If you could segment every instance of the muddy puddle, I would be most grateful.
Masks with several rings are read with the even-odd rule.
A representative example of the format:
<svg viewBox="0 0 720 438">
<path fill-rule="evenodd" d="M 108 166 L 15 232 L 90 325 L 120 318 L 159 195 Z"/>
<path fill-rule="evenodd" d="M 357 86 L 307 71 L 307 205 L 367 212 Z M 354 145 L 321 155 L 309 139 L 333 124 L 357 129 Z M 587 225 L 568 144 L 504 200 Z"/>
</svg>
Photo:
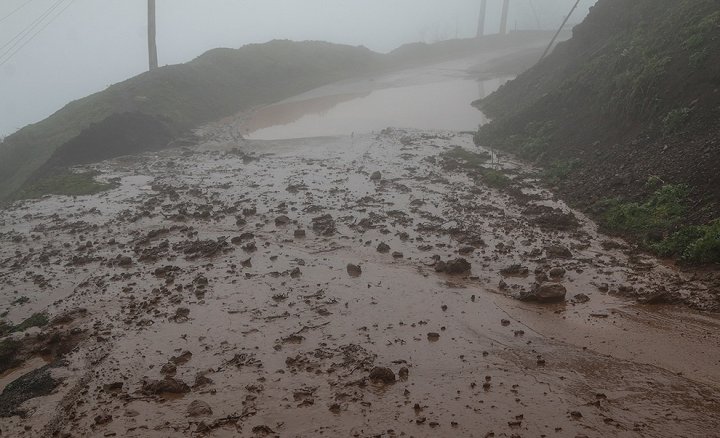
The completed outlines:
<svg viewBox="0 0 720 438">
<path fill-rule="evenodd" d="M 714 307 L 718 298 L 703 283 L 598 232 L 596 225 L 538 185 L 536 173 L 527 166 L 474 147 L 471 136 L 454 132 L 387 129 L 377 134 L 267 141 L 234 139 L 238 124 L 229 124 L 194 147 L 118 159 L 91 166 L 104 179 L 118 178 L 120 187 L 103 194 L 75 198 L 57 196 L 16 204 L 0 213 L 0 303 L 12 325 L 41 310 L 53 317 L 78 308 L 87 309 L 68 331 L 54 336 L 54 325 L 8 336 L 21 342 L 41 342 L 42 348 L 24 350 L 23 363 L 4 375 L 2 382 L 42 365 L 40 356 L 55 337 L 78 336 L 48 371 L 60 385 L 20 404 L 3 392 L 0 407 L 15 414 L 0 418 L 2 436 L 253 437 L 357 436 L 474 437 L 548 436 L 569 437 L 710 437 L 720 431 L 720 321 L 714 313 L 697 311 Z"/>
<path fill-rule="evenodd" d="M 471 106 L 471 102 L 492 92 L 509 79 L 500 79 L 479 82 L 468 79 L 445 80 L 418 85 L 383 88 L 362 93 L 337 95 L 280 103 L 264 108 L 253 114 L 243 127 L 248 138 L 268 140 L 360 134 L 378 132 L 389 126 L 402 128 L 423 127 L 430 129 L 461 131 L 471 131 L 487 121 L 481 112 Z"/>
</svg>

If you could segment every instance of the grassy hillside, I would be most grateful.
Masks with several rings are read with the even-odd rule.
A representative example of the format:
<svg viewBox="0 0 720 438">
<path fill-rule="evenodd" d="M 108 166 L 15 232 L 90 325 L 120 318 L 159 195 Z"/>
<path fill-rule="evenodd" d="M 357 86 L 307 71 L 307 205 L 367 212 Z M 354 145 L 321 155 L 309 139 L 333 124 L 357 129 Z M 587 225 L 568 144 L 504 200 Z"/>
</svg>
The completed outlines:
<svg viewBox="0 0 720 438">
<path fill-rule="evenodd" d="M 493 36 L 480 39 L 454 40 L 431 44 L 409 44 L 387 55 L 377 54 L 365 48 L 318 42 L 275 41 L 245 46 L 239 49 L 214 49 L 185 64 L 162 67 L 114 85 L 103 91 L 71 103 L 43 121 L 26 127 L 7 138 L 0 146 L 0 199 L 38 191 L 38 178 L 63 166 L 101 160 L 119 155 L 164 147 L 167 141 L 205 123 L 261 105 L 272 103 L 332 82 L 360 75 L 398 69 L 475 53 L 511 47 L 550 37 L 547 32 L 520 32 L 505 36 Z M 24 185 L 25 191 L 17 192 Z"/>
<path fill-rule="evenodd" d="M 113 114 L 126 113 L 140 113 L 162 122 L 169 133 L 177 134 L 206 122 L 261 104 L 279 100 L 324 84 L 374 69 L 380 61 L 380 56 L 364 48 L 344 46 L 318 42 L 297 43 L 286 41 L 274 41 L 266 44 L 249 45 L 239 49 L 218 49 L 207 52 L 189 63 L 164 67 L 114 85 L 103 91 L 73 102 L 43 121 L 26 127 L 6 138 L 0 146 L 0 198 L 7 196 L 19 188 L 24 181 L 50 159 L 55 150 L 78 135 L 93 123 L 100 123 Z"/>
<path fill-rule="evenodd" d="M 478 143 L 504 148 L 546 166 L 547 176 L 571 202 L 595 212 L 608 229 L 634 236 L 647 246 L 665 254 L 700 261 L 720 260 L 720 244 L 705 256 L 697 257 L 688 249 L 694 241 L 690 239 L 669 249 L 669 241 L 679 241 L 677 233 L 687 233 L 687 226 L 701 227 L 690 234 L 697 236 L 718 229 L 715 219 L 720 216 L 720 94 L 720 2 L 713 0 L 600 0 L 583 23 L 575 28 L 572 39 L 559 45 L 551 55 L 477 105 L 495 120 L 481 129 L 475 138 Z"/>
</svg>

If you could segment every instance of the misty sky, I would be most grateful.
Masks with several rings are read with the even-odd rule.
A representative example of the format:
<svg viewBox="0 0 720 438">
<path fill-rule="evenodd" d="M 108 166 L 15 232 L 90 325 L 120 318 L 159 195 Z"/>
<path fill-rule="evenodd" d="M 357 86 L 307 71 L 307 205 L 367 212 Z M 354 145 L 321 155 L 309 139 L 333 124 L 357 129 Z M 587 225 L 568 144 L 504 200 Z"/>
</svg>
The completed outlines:
<svg viewBox="0 0 720 438">
<path fill-rule="evenodd" d="M 147 68 L 146 0 L 0 0 L 0 82 L 0 135 L 6 135 L 27 124 L 39 121 L 73 100 L 103 89 L 110 85 L 140 73 Z M 480 0 L 157 0 L 159 65 L 185 62 L 214 47 L 234 47 L 275 39 L 318 40 L 365 46 L 377 51 L 387 52 L 405 43 L 417 41 L 429 42 L 456 37 L 467 38 L 475 35 Z M 575 0 L 512 0 L 510 29 L 556 28 Z M 15 50 L 11 39 L 55 5 L 54 9 L 29 36 L 38 33 L 9 60 L 7 56 Z M 488 33 L 497 32 L 501 0 L 489 0 Z M 596 0 L 582 0 L 581 6 L 571 22 L 578 23 Z M 22 7 L 7 19 L 3 17 Z"/>
</svg>

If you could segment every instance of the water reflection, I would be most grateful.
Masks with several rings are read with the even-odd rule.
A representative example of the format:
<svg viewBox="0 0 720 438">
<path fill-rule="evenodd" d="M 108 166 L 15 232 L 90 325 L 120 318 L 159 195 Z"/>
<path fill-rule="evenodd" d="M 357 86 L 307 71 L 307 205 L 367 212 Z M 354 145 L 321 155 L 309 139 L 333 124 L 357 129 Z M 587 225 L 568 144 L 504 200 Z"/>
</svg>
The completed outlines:
<svg viewBox="0 0 720 438">
<path fill-rule="evenodd" d="M 417 85 L 389 87 L 360 93 L 348 93 L 283 102 L 263 108 L 253 114 L 241 125 L 247 138 L 265 140 L 344 135 L 377 131 L 389 127 L 464 131 L 476 129 L 478 125 L 487 121 L 482 113 L 470 105 L 472 101 L 484 97 L 498 88 L 510 78 L 501 78 L 480 82 L 468 79 L 449 78 L 445 80 Z"/>
</svg>

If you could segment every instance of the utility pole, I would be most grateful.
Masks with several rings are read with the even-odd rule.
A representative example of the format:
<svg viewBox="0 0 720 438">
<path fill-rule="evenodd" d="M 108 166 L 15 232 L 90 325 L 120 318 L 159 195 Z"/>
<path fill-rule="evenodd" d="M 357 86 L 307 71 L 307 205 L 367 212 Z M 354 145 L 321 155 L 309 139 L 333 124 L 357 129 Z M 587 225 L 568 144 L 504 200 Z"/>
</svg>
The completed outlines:
<svg viewBox="0 0 720 438">
<path fill-rule="evenodd" d="M 486 12 L 487 10 L 487 0 L 481 0 L 481 4 L 479 17 L 476 37 L 479 38 L 485 35 Z"/>
<path fill-rule="evenodd" d="M 557 38 L 560 34 L 572 15 L 579 5 L 581 0 L 577 0 L 564 20 L 544 52 L 540 59 L 540 60 L 544 59 L 549 52 L 553 46 Z"/>
<path fill-rule="evenodd" d="M 158 61 L 156 39 L 156 13 L 155 15 L 156 4 L 155 0 L 148 0 L 148 41 L 149 63 L 149 70 L 153 70 L 158 68 Z"/>
<path fill-rule="evenodd" d="M 503 0 L 502 14 L 500 27 L 500 31 L 499 33 L 504 36 L 507 32 L 507 25 L 509 10 L 510 0 Z"/>
</svg>

